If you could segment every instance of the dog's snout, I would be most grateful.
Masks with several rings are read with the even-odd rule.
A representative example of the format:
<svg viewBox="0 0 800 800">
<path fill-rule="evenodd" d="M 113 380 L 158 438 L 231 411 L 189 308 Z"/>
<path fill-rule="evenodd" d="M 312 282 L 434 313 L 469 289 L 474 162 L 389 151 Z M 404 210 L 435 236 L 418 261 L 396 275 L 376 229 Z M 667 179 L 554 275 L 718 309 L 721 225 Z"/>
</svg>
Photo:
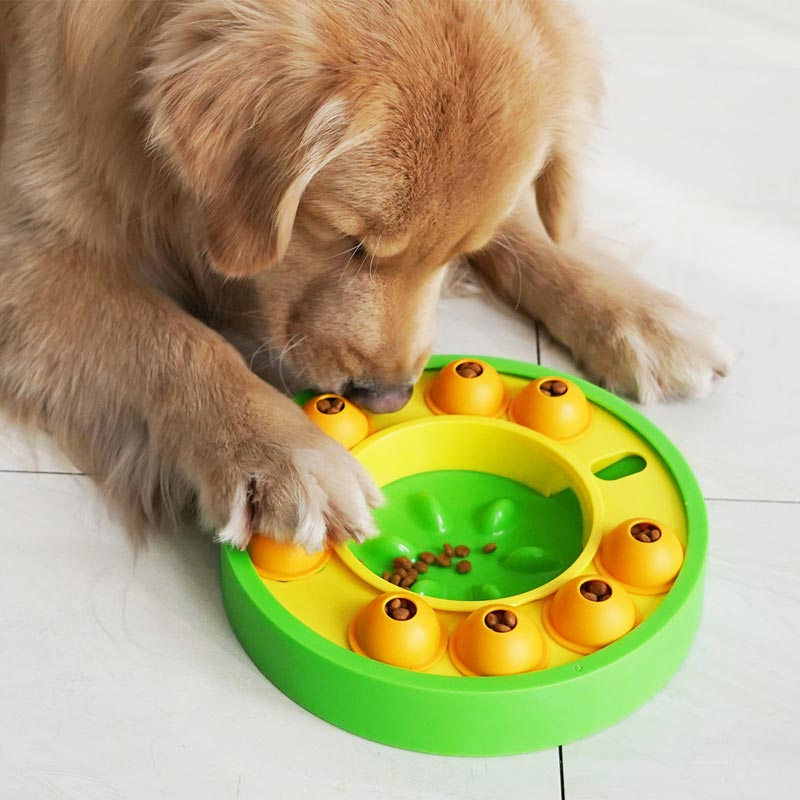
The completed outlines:
<svg viewBox="0 0 800 800">
<path fill-rule="evenodd" d="M 345 388 L 344 395 L 358 406 L 375 413 L 388 413 L 400 410 L 407 404 L 413 394 L 413 385 L 408 384 L 396 385 L 381 385 L 377 384 L 361 385 L 354 383 L 349 383 Z"/>
</svg>

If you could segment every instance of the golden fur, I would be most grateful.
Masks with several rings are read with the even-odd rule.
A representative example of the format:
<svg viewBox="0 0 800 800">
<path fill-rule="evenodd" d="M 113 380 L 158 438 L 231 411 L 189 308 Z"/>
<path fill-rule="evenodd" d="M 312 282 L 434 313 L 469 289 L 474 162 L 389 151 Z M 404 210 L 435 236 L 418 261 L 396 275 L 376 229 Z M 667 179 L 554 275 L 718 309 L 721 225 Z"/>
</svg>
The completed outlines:
<svg viewBox="0 0 800 800">
<path fill-rule="evenodd" d="M 128 510 L 136 527 L 158 524 L 195 502 L 222 539 L 243 547 L 257 528 L 317 549 L 326 537 L 363 537 L 373 531 L 370 509 L 380 496 L 353 458 L 314 428 L 283 394 L 259 378 L 346 393 L 377 411 L 402 405 L 431 350 L 436 302 L 449 264 L 470 267 L 490 289 L 545 324 L 595 376 L 612 387 L 645 397 L 701 394 L 727 359 L 700 319 L 646 285 L 602 271 L 570 242 L 577 228 L 577 173 L 602 88 L 593 47 L 572 8 L 558 0 L 164 0 L 13 0 L 0 6 L 0 403 L 18 418 L 44 427 Z"/>
</svg>

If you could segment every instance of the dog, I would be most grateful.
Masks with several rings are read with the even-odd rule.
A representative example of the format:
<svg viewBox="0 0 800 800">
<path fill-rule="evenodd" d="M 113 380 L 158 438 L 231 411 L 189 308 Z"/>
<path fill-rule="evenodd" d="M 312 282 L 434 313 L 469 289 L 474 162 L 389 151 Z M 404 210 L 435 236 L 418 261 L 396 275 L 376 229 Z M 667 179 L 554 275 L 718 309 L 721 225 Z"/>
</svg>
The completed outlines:
<svg viewBox="0 0 800 800">
<path fill-rule="evenodd" d="M 264 380 L 337 392 L 380 414 L 405 404 L 431 350 L 437 301 L 450 268 L 469 269 L 486 288 L 543 325 L 568 348 L 596 381 L 642 399 L 702 396 L 730 361 L 706 321 L 630 274 L 612 275 L 577 247 L 579 169 L 603 90 L 595 47 L 574 8 L 560 0 L 104 0 L 9 0 L 0 10 L 0 405 L 17 420 L 46 429 L 126 512 L 133 530 L 162 526 L 190 509 L 215 528 L 219 540 L 244 549 L 255 530 L 317 550 L 329 540 L 362 539 L 375 533 L 371 511 L 382 495 L 349 453 L 317 430 L 285 394 Z"/>
</svg>

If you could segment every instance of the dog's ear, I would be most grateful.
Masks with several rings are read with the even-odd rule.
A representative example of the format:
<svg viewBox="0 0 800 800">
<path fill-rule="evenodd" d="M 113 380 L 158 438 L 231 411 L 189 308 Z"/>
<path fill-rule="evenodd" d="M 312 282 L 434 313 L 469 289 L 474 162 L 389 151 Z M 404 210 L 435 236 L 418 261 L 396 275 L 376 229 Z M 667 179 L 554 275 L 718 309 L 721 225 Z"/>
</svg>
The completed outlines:
<svg viewBox="0 0 800 800">
<path fill-rule="evenodd" d="M 534 182 L 538 212 L 547 233 L 554 242 L 562 242 L 571 238 L 577 232 L 579 211 L 577 180 L 575 174 L 574 159 L 563 149 L 557 146 L 552 151 L 543 169 Z"/>
<path fill-rule="evenodd" d="M 277 264 L 283 257 L 290 242 L 296 214 L 302 195 L 312 178 L 331 160 L 354 144 L 354 139 L 346 137 L 347 123 L 343 104 L 335 99 L 322 103 L 308 120 L 272 119 L 253 126 L 238 147 L 238 151 L 227 171 L 212 185 L 207 186 L 201 195 L 202 211 L 209 257 L 217 269 L 231 276 L 249 275 Z"/>
<path fill-rule="evenodd" d="M 230 276 L 249 276 L 279 263 L 287 249 L 301 195 L 315 174 L 335 157 L 364 139 L 353 137 L 345 103 L 324 90 L 324 75 L 316 73 L 281 44 L 282 36 L 268 18 L 253 19 L 254 7 L 248 7 L 250 16 L 227 19 L 220 8 L 208 17 L 209 2 L 190 6 L 163 31 L 154 48 L 152 65 L 143 73 L 148 87 L 141 105 L 148 117 L 150 142 L 198 200 L 209 258 L 217 269 Z M 229 3 L 222 6 L 230 11 L 236 5 Z"/>
<path fill-rule="evenodd" d="M 580 171 L 582 167 L 582 155 L 586 152 L 590 134 L 598 117 L 601 101 L 604 93 L 599 51 L 577 10 L 568 5 L 534 4 L 529 1 L 528 5 L 536 17 L 542 17 L 552 39 L 550 45 L 558 55 L 558 75 L 556 80 L 561 85 L 554 95 L 561 106 L 545 166 L 534 184 L 539 215 L 550 238 L 557 243 L 567 241 L 578 232 L 580 212 Z"/>
</svg>

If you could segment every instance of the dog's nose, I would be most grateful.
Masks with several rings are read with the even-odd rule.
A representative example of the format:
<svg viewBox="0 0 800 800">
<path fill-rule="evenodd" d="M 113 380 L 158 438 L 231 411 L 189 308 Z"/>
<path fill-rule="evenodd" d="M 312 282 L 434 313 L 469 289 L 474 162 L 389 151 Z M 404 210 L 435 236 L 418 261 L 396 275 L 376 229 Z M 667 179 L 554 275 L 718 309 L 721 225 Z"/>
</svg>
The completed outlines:
<svg viewBox="0 0 800 800">
<path fill-rule="evenodd" d="M 361 385 L 350 382 L 345 388 L 344 395 L 358 406 L 375 413 L 388 413 L 400 410 L 407 404 L 413 394 L 413 386 L 408 384 L 383 386 L 379 385 Z"/>
</svg>

